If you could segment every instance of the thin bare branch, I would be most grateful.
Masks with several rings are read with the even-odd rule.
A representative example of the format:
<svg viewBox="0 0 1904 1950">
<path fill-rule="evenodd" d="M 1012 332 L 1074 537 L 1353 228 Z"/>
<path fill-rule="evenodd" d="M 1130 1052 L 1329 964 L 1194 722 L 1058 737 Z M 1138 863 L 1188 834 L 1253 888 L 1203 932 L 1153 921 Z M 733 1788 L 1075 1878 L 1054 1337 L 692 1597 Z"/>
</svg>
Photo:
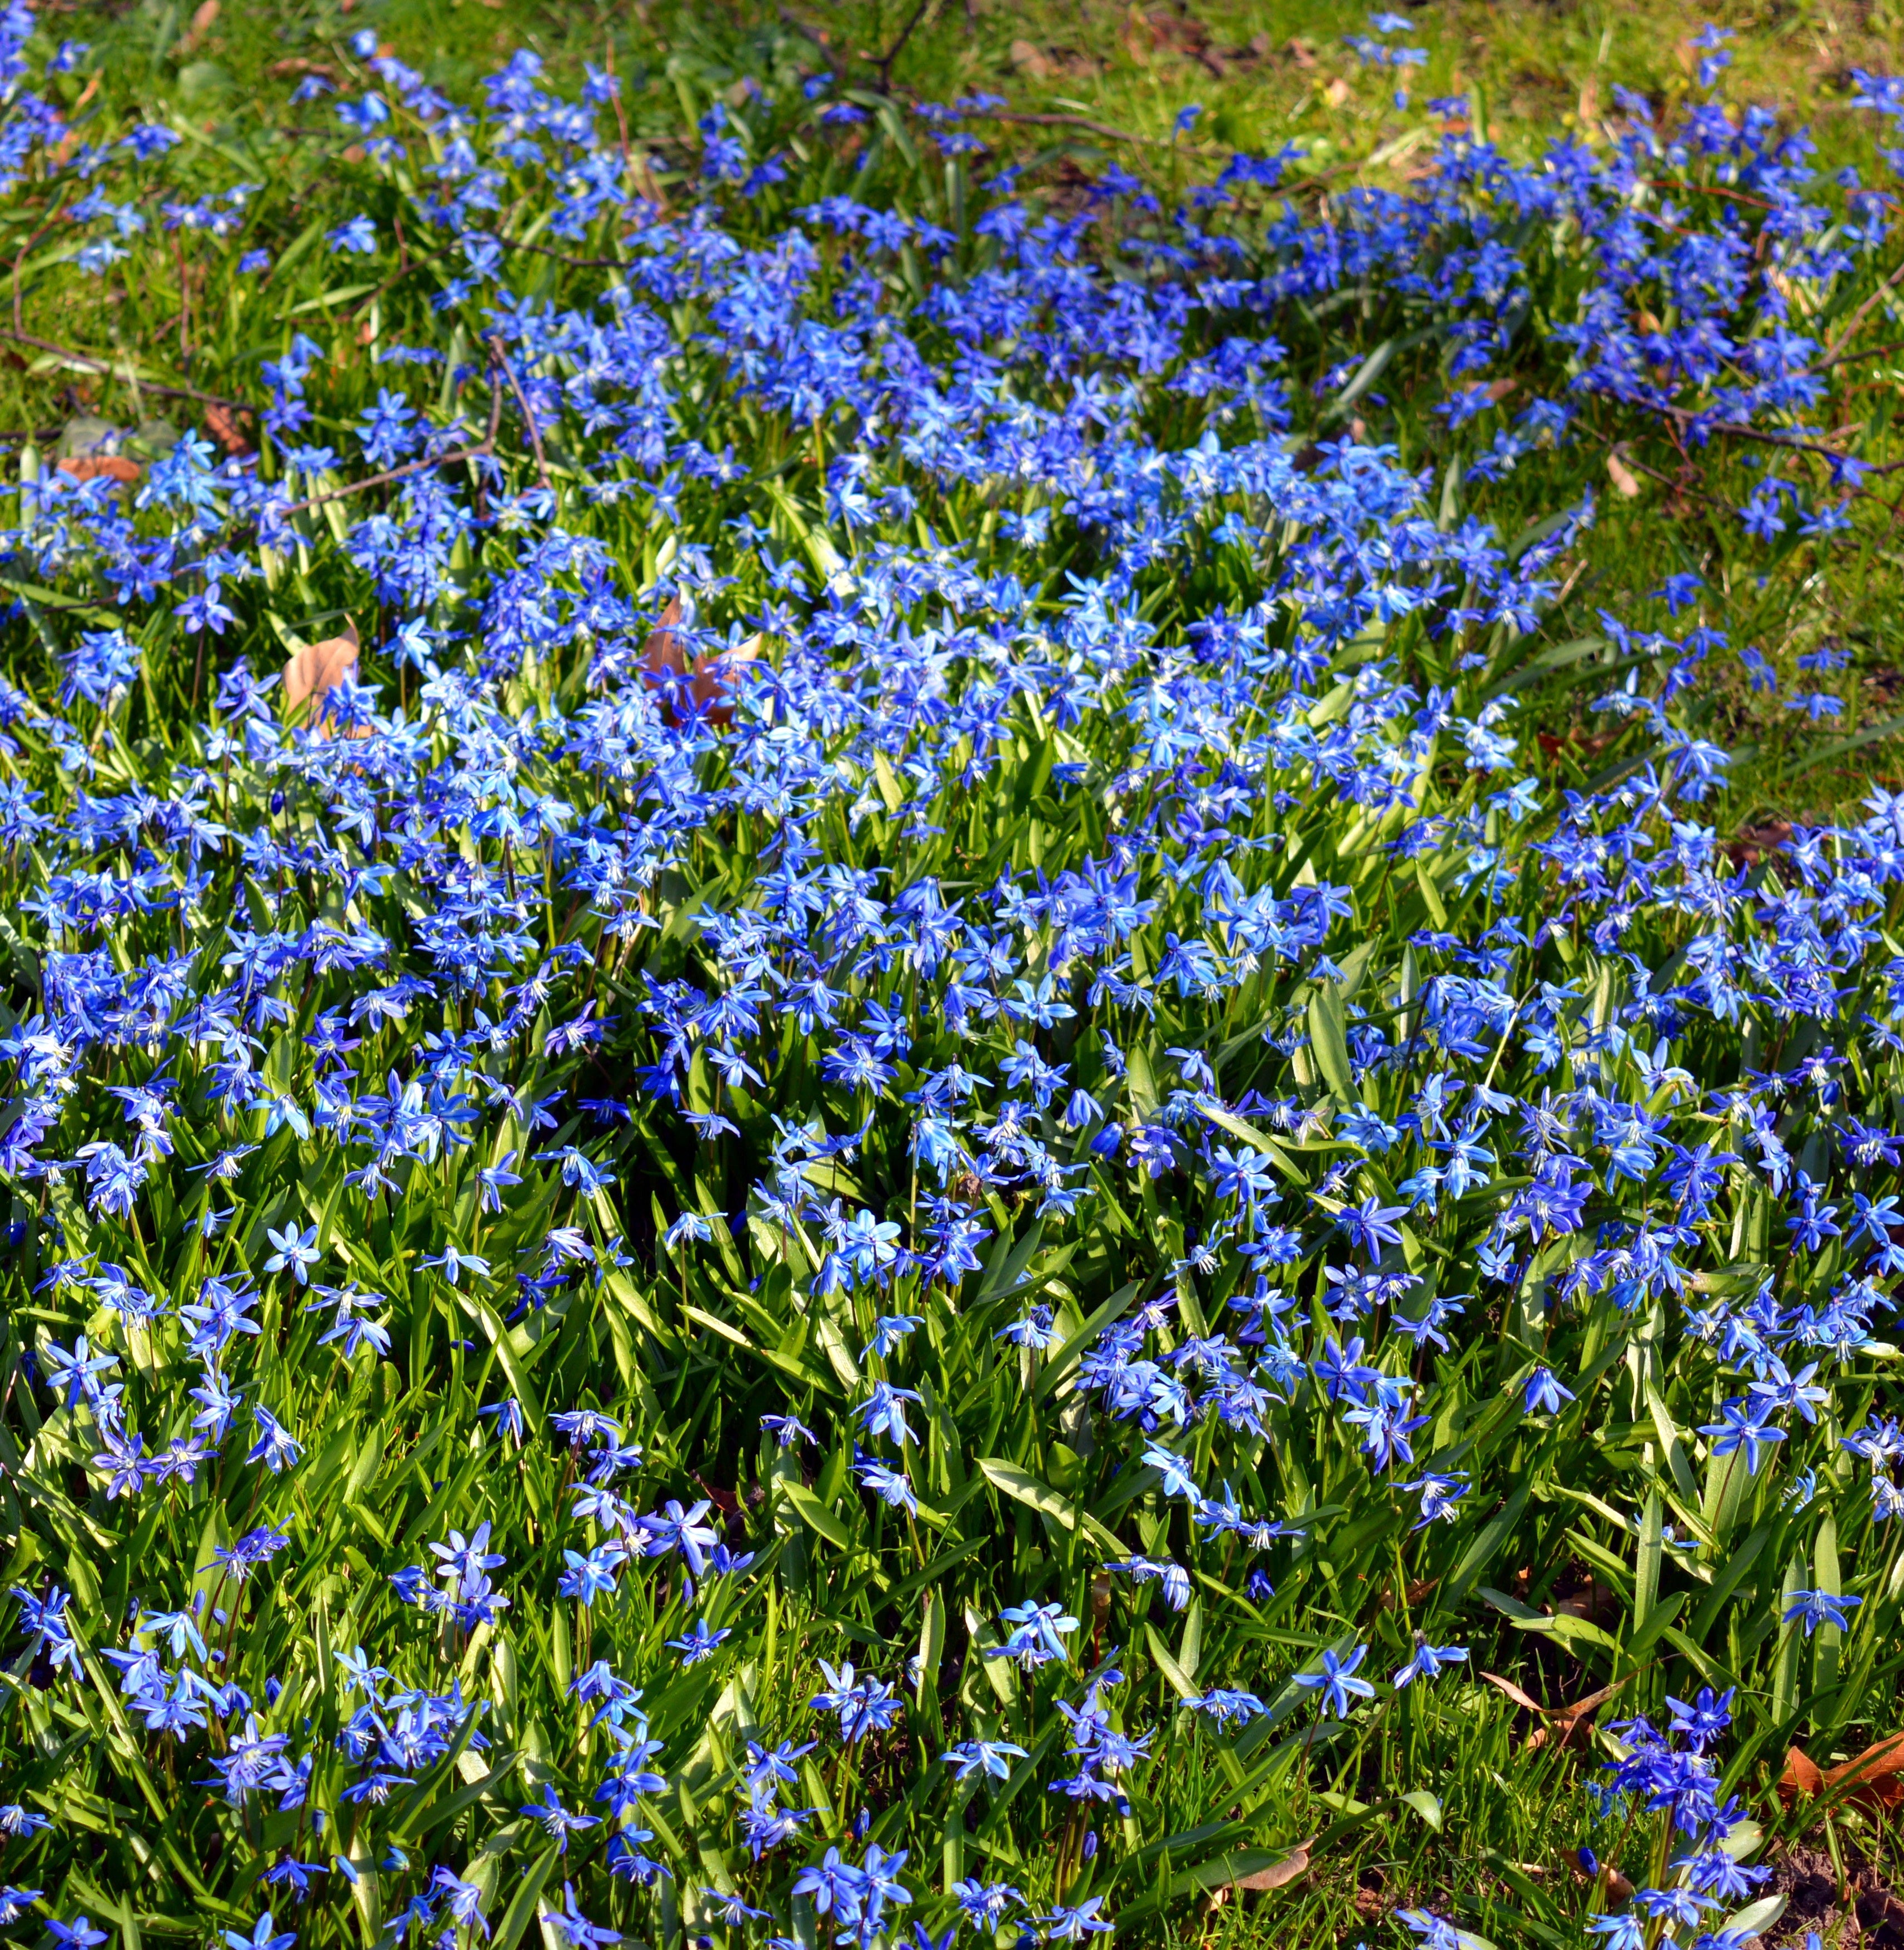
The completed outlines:
<svg viewBox="0 0 1904 1950">
<path fill-rule="evenodd" d="M 253 410 L 247 403 L 185 385 L 167 384 L 131 375 L 126 362 L 117 363 L 103 360 L 21 331 L 0 329 L 0 338 L 26 345 L 64 358 L 79 366 L 144 390 L 171 397 L 185 397 L 247 413 Z"/>
<path fill-rule="evenodd" d="M 286 517 L 379 486 L 433 469 L 494 455 L 502 410 L 502 392 L 492 370 L 491 382 L 491 409 L 488 428 L 483 440 L 474 444 L 388 470 L 289 505 L 277 512 Z"/>
</svg>

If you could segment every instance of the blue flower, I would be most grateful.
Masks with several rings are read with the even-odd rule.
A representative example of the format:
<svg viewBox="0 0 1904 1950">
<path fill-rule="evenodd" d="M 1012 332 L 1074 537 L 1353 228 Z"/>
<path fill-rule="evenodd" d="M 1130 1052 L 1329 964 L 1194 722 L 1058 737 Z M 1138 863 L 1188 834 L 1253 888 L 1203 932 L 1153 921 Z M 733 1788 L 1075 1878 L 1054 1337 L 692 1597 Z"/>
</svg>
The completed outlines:
<svg viewBox="0 0 1904 1950">
<path fill-rule="evenodd" d="M 709 1657 L 731 1634 L 731 1628 L 712 1629 L 705 1618 L 696 1620 L 693 1628 L 681 1638 L 668 1640 L 668 1646 L 682 1654 L 681 1662 L 684 1667 L 691 1666 Z"/>
<path fill-rule="evenodd" d="M 1345 1659 L 1329 1649 L 1322 1653 L 1320 1671 L 1298 1673 L 1294 1681 L 1301 1688 L 1320 1692 L 1321 1706 L 1340 1718 L 1349 1712 L 1352 1697 L 1373 1697 L 1373 1685 L 1354 1676 L 1366 1657 L 1369 1648 L 1357 1644 Z"/>
<path fill-rule="evenodd" d="M 316 1246 L 319 1229 L 315 1226 L 301 1229 L 294 1223 L 281 1229 L 267 1229 L 267 1235 L 275 1251 L 264 1261 L 264 1271 L 277 1272 L 289 1269 L 299 1285 L 308 1283 L 308 1268 L 318 1263 L 321 1256 Z"/>
<path fill-rule="evenodd" d="M 1794 1592 L 1782 1615 L 1784 1624 L 1803 1620 L 1805 1635 L 1809 1637 L 1819 1625 L 1828 1624 L 1843 1631 L 1849 1628 L 1849 1612 L 1864 1603 L 1862 1598 L 1824 1591 L 1800 1590 Z"/>
</svg>

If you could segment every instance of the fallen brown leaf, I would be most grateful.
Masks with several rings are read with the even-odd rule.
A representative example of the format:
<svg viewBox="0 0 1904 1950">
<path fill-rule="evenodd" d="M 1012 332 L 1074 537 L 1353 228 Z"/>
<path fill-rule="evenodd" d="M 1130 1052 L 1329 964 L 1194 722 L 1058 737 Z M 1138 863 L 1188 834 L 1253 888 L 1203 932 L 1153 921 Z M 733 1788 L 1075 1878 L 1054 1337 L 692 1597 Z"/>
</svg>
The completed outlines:
<svg viewBox="0 0 1904 1950">
<path fill-rule="evenodd" d="M 179 52 L 188 55 L 195 51 L 217 21 L 221 11 L 221 0 L 201 0 L 201 3 L 194 11 L 187 31 L 180 39 Z"/>
<path fill-rule="evenodd" d="M 79 129 L 68 126 L 51 151 L 53 159 L 62 164 L 70 159 L 81 145 L 83 138 Z M 68 114 L 69 121 L 86 108 L 99 89 L 101 77 L 100 70 L 94 71 Z"/>
<path fill-rule="evenodd" d="M 1531 1752 L 1542 1749 L 1553 1737 L 1556 1745 L 1563 1749 L 1583 1745 L 1594 1712 L 1616 1689 L 1610 1687 L 1550 1715 L 1546 1726 L 1533 1730 L 1528 1737 L 1523 1750 Z"/>
<path fill-rule="evenodd" d="M 1723 849 L 1737 865 L 1756 865 L 1767 854 L 1777 854 L 1790 842 L 1793 830 L 1789 822 L 1775 820 L 1762 825 L 1741 827 L 1734 839 L 1724 844 Z"/>
<path fill-rule="evenodd" d="M 1788 1807 L 1799 1798 L 1814 1796 L 1822 1790 L 1825 1781 L 1823 1772 L 1802 1750 L 1794 1746 L 1788 1749 L 1785 1768 L 1776 1786 L 1781 1799 Z"/>
<path fill-rule="evenodd" d="M 1834 1787 L 1853 1784 L 1853 1799 L 1888 1810 L 1904 1799 L 1904 1731 L 1871 1745 L 1851 1761 L 1830 1771 L 1826 1777 L 1828 1785 Z"/>
<path fill-rule="evenodd" d="M 207 431 L 232 456 L 242 456 L 251 451 L 248 441 L 238 428 L 237 413 L 226 406 L 213 404 L 207 407 L 204 419 Z"/>
<path fill-rule="evenodd" d="M 1544 1715 L 1547 1710 L 1516 1684 L 1493 1673 L 1484 1671 L 1479 1676 L 1485 1681 L 1495 1687 L 1515 1702 L 1537 1714 Z"/>
<path fill-rule="evenodd" d="M 1620 1606 L 1617 1596 L 1610 1588 L 1590 1575 L 1578 1589 L 1559 1599 L 1554 1609 L 1560 1613 L 1588 1619 L 1603 1618 L 1615 1614 Z"/>
<path fill-rule="evenodd" d="M 1785 1768 L 1777 1786 L 1780 1799 L 1789 1808 L 1798 1800 L 1822 1795 L 1874 1811 L 1888 1811 L 1904 1799 L 1904 1734 L 1901 1731 L 1873 1744 L 1849 1761 L 1825 1771 L 1795 1746 L 1788 1750 Z"/>
<path fill-rule="evenodd" d="M 1581 757 L 1594 757 L 1613 742 L 1613 734 L 1587 734 L 1581 727 L 1575 727 L 1563 735 L 1538 731 L 1535 737 L 1541 752 L 1550 760 L 1558 757 L 1564 749 L 1570 749 Z"/>
<path fill-rule="evenodd" d="M 343 634 L 304 645 L 288 660 L 283 675 L 283 693 L 286 712 L 294 710 L 308 699 L 313 700 L 311 715 L 314 717 L 321 712 L 325 696 L 340 684 L 356 676 L 360 641 L 355 625 L 347 618 Z"/>
<path fill-rule="evenodd" d="M 1575 1702 L 1556 1709 L 1547 1709 L 1514 1683 L 1494 1674 L 1483 1671 L 1479 1676 L 1520 1705 L 1538 1715 L 1544 1724 L 1529 1734 L 1523 1750 L 1528 1752 L 1540 1749 L 1557 1735 L 1557 1744 L 1563 1748 L 1583 1743 L 1593 1712 L 1625 1684 L 1624 1680 L 1600 1690 Z"/>
<path fill-rule="evenodd" d="M 1052 63 L 1044 52 L 1035 44 L 1027 39 L 1015 39 L 1011 42 L 1008 50 L 1008 59 L 1014 67 L 1023 70 L 1035 80 L 1045 80 L 1052 73 Z"/>
<path fill-rule="evenodd" d="M 1239 1892 L 1264 1892 L 1283 1886 L 1307 1872 L 1309 1867 L 1313 1839 L 1295 1846 L 1286 1855 L 1251 1875 L 1237 1879 L 1230 1886 Z"/>
<path fill-rule="evenodd" d="M 138 463 L 127 457 L 117 455 L 92 454 L 61 458 L 57 463 L 58 470 L 82 482 L 103 476 L 128 484 L 140 478 L 142 470 Z"/>
<path fill-rule="evenodd" d="M 734 715 L 733 690 L 739 668 L 759 658 L 763 641 L 758 634 L 734 649 L 702 654 L 696 658 L 691 673 L 687 669 L 685 649 L 678 628 L 681 619 L 681 606 L 678 598 L 672 600 L 643 649 L 643 663 L 650 687 L 661 693 L 664 712 L 671 724 L 680 722 L 676 707 L 683 678 L 694 710 L 716 727 L 731 724 Z"/>
</svg>

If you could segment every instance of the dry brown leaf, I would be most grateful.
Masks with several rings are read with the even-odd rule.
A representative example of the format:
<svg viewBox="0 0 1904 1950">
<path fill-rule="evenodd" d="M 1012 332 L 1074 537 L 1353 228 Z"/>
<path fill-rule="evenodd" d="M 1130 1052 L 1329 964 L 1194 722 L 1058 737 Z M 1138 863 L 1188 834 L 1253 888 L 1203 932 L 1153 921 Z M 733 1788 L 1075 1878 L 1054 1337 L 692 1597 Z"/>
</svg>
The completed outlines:
<svg viewBox="0 0 1904 1950">
<path fill-rule="evenodd" d="M 1606 460 L 1606 472 L 1615 488 L 1622 497 L 1629 500 L 1637 498 L 1641 492 L 1641 482 L 1616 453 L 1609 453 Z"/>
<path fill-rule="evenodd" d="M 1616 1868 L 1610 1864 L 1603 1865 L 1599 1874 L 1604 1902 L 1609 1905 L 1617 1905 L 1630 1901 L 1635 1892 L 1635 1886 Z"/>
<path fill-rule="evenodd" d="M 1433 1590 L 1439 1580 L 1430 1578 L 1411 1581 L 1406 1587 L 1405 1602 L 1410 1609 L 1419 1606 Z M 1393 1583 L 1382 1586 L 1376 1603 L 1384 1609 L 1393 1609 L 1395 1603 L 1395 1592 Z"/>
<path fill-rule="evenodd" d="M 1589 1726 L 1592 1713 L 1620 1689 L 1624 1681 L 1600 1689 L 1573 1703 L 1551 1709 L 1544 1707 L 1514 1683 L 1494 1674 L 1483 1671 L 1479 1677 L 1494 1686 L 1517 1704 L 1538 1715 L 1544 1724 L 1529 1734 L 1523 1751 L 1538 1751 L 1553 1739 L 1563 1748 L 1581 1743 Z"/>
<path fill-rule="evenodd" d="M 1283 1886 L 1306 1873 L 1309 1867 L 1313 1839 L 1298 1844 L 1282 1858 L 1248 1876 L 1238 1879 L 1229 1886 L 1239 1892 L 1264 1892 Z"/>
<path fill-rule="evenodd" d="M 251 451 L 238 425 L 238 414 L 232 410 L 223 405 L 213 404 L 207 407 L 204 416 L 205 429 L 230 455 L 240 456 Z"/>
<path fill-rule="evenodd" d="M 1605 1688 L 1572 1705 L 1555 1711 L 1547 1716 L 1547 1724 L 1532 1732 L 1525 1742 L 1525 1752 L 1536 1752 L 1547 1746 L 1551 1738 L 1560 1749 L 1583 1745 L 1595 1710 L 1616 1688 Z"/>
<path fill-rule="evenodd" d="M 1904 1799 L 1904 1731 L 1874 1743 L 1849 1762 L 1824 1771 L 1796 1746 L 1788 1750 L 1785 1769 L 1777 1786 L 1780 1797 L 1787 1807 L 1800 1799 L 1827 1794 L 1834 1799 L 1878 1812 L 1890 1810 Z"/>
<path fill-rule="evenodd" d="M 1485 1681 L 1494 1685 L 1515 1702 L 1537 1714 L 1544 1716 L 1546 1709 L 1516 1684 L 1497 1674 L 1484 1671 L 1479 1676 Z"/>
<path fill-rule="evenodd" d="M 1111 1581 L 1107 1574 L 1101 1572 L 1094 1576 L 1092 1587 L 1092 1617 L 1093 1633 L 1099 1631 L 1111 1611 L 1113 1593 Z"/>
<path fill-rule="evenodd" d="M 1793 829 L 1787 821 L 1776 820 L 1762 825 L 1747 825 L 1741 827 L 1734 839 L 1723 844 L 1723 849 L 1736 865 L 1756 865 L 1765 855 L 1778 853 L 1790 840 Z"/>
<path fill-rule="evenodd" d="M 763 639 L 758 634 L 735 648 L 699 655 L 689 673 L 684 644 L 678 631 L 682 613 L 678 597 L 671 600 L 643 649 L 643 662 L 651 688 L 661 692 L 664 712 L 671 724 L 679 722 L 675 706 L 684 677 L 693 709 L 716 727 L 731 724 L 734 715 L 733 690 L 739 667 L 759 659 Z"/>
<path fill-rule="evenodd" d="M 194 11 L 187 31 L 180 39 L 179 52 L 189 55 L 196 49 L 217 21 L 221 11 L 221 0 L 201 0 L 201 3 Z"/>
<path fill-rule="evenodd" d="M 58 470 L 81 482 L 103 476 L 128 484 L 139 479 L 143 471 L 138 463 L 128 457 L 117 455 L 91 454 L 62 458 L 57 463 Z"/>
<path fill-rule="evenodd" d="M 1008 48 L 1008 58 L 1012 66 L 1025 72 L 1034 80 L 1045 80 L 1052 73 L 1052 63 L 1043 51 L 1032 42 L 1022 39 L 1014 39 Z"/>
<path fill-rule="evenodd" d="M 1809 1798 L 1819 1793 L 1825 1784 L 1825 1774 L 1802 1750 L 1794 1746 L 1788 1749 L 1785 1767 L 1776 1788 L 1781 1801 L 1788 1807 L 1801 1797 Z"/>
<path fill-rule="evenodd" d="M 356 674 L 360 647 L 359 634 L 354 624 L 347 618 L 343 634 L 304 645 L 288 660 L 283 675 L 283 693 L 286 712 L 294 710 L 308 699 L 314 700 L 311 715 L 316 715 L 328 692 Z"/>
<path fill-rule="evenodd" d="M 69 160 L 82 144 L 83 138 L 80 130 L 69 126 L 51 152 L 55 160 L 63 163 Z M 88 105 L 100 87 L 101 72 L 95 69 L 68 114 L 68 119 L 79 115 Z"/>
<path fill-rule="evenodd" d="M 1286 42 L 1286 49 L 1295 66 L 1300 70 L 1311 70 L 1317 65 L 1317 50 L 1315 42 L 1303 36 L 1295 36 Z"/>
</svg>

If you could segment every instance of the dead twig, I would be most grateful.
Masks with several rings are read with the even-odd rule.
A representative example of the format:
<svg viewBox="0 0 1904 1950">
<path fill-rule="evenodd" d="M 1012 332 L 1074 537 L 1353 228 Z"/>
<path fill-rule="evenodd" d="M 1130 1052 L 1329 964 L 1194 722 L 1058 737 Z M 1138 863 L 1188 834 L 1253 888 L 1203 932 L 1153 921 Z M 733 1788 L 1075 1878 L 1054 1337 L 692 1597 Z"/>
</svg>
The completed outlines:
<svg viewBox="0 0 1904 1950">
<path fill-rule="evenodd" d="M 1628 467 L 1672 489 L 1676 496 L 1713 508 L 1728 512 L 1726 504 L 1645 463 L 1628 453 L 1619 453 L 1622 466 Z M 1597 428 L 1585 426 L 1581 429 L 1612 451 L 1625 444 Z M 1688 471 L 1694 471 L 1688 463 Z"/>
<path fill-rule="evenodd" d="M 17 329 L 9 332 L 0 328 L 0 339 L 20 343 L 62 357 L 84 368 L 119 380 L 135 388 L 172 397 L 185 397 L 248 413 L 253 410 L 245 403 L 186 385 L 175 385 L 131 376 L 129 361 L 118 365 Z"/>
<path fill-rule="evenodd" d="M 493 456 L 501 418 L 502 392 L 492 364 L 491 382 L 491 408 L 488 427 L 483 440 L 469 446 L 390 469 L 287 506 L 276 511 L 283 518 L 370 489 L 432 469 Z"/>
<path fill-rule="evenodd" d="M 1874 360 L 1904 350 L 1904 340 L 1884 342 L 1873 347 L 1849 350 L 1818 362 L 1809 369 L 1817 372 L 1828 369 L 1838 364 L 1858 360 Z"/>
<path fill-rule="evenodd" d="M 189 336 L 190 322 L 190 297 L 184 245 L 184 233 L 182 229 L 175 234 L 175 251 L 181 304 L 179 321 L 179 348 L 182 367 L 189 368 L 191 354 Z"/>
<path fill-rule="evenodd" d="M 991 109 L 960 111 L 959 120 L 981 119 L 1030 126 L 1075 127 L 1108 139 L 1139 146 L 1171 148 L 1176 145 L 1163 139 L 1141 136 L 1077 114 Z"/>
<path fill-rule="evenodd" d="M 1705 185 L 1678 179 L 1649 179 L 1647 186 L 1655 190 L 1712 195 L 1762 209 L 1771 210 L 1778 207 L 1768 199 L 1716 185 Z"/>
<path fill-rule="evenodd" d="M 1904 275 L 1904 262 L 1901 262 L 1862 301 L 1827 352 L 1820 367 L 1832 366 L 1843 356 L 1845 347 L 1868 312 Z"/>
<path fill-rule="evenodd" d="M 838 61 L 842 58 L 840 51 L 834 48 L 824 35 L 800 20 L 784 5 L 778 11 L 778 17 L 783 24 L 802 36 L 826 55 L 830 61 Z"/>
<path fill-rule="evenodd" d="M 890 48 L 877 64 L 883 91 L 890 88 L 891 70 L 911 36 L 938 0 L 920 0 Z"/>
<path fill-rule="evenodd" d="M 525 421 L 536 460 L 541 484 L 544 491 L 553 492 L 539 426 L 533 410 L 499 339 L 490 341 L 493 354 L 506 377 Z"/>
<path fill-rule="evenodd" d="M 1773 431 L 1759 429 L 1742 423 L 1719 422 L 1707 423 L 1706 431 L 1821 457 L 1832 463 L 1854 466 L 1861 475 L 1883 475 L 1904 469 L 1904 462 L 1874 464 L 1864 463 L 1825 444 Z M 1696 420 L 1698 416 L 1683 409 L 1662 405 L 1654 409 L 1661 414 L 1683 423 Z"/>
<path fill-rule="evenodd" d="M 65 197 L 63 191 L 61 200 L 45 224 L 30 235 L 23 245 L 14 262 L 12 277 L 14 328 L 16 335 L 23 332 L 22 276 L 24 261 L 33 248 L 53 229 L 65 208 Z"/>
<path fill-rule="evenodd" d="M 528 252 L 547 257 L 562 263 L 575 268 L 604 268 L 624 269 L 628 268 L 628 260 L 618 257 L 575 257 L 544 245 L 492 235 L 489 240 L 506 249 Z"/>
</svg>

